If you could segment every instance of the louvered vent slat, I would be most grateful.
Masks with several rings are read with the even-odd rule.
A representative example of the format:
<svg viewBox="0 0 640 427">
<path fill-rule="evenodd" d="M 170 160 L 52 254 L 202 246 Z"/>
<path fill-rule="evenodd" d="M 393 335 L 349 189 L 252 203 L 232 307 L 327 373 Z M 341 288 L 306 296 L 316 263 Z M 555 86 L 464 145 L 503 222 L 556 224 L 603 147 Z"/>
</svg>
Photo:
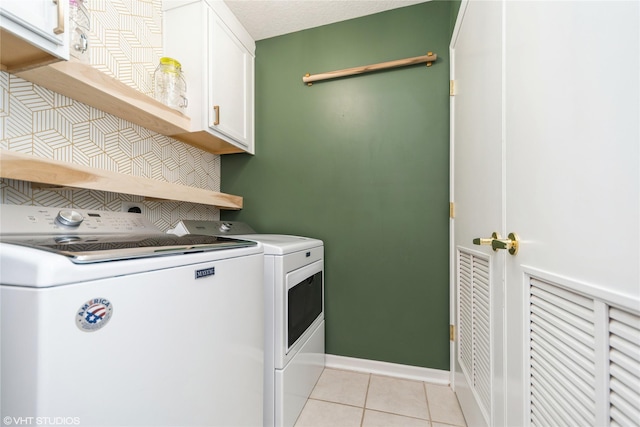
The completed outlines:
<svg viewBox="0 0 640 427">
<path fill-rule="evenodd" d="M 531 426 L 534 427 L 544 427 L 552 425 L 551 421 L 546 419 L 543 415 L 539 407 L 534 410 L 536 411 L 532 411 L 531 420 Z"/>
<path fill-rule="evenodd" d="M 535 399 L 536 403 L 536 407 L 543 408 L 548 415 L 548 417 L 554 421 L 553 425 L 574 426 L 579 427 L 579 425 L 575 423 L 570 415 L 568 414 L 563 406 L 558 403 L 557 394 L 552 391 L 545 388 L 542 383 L 538 383 L 532 387 L 532 399 Z"/>
<path fill-rule="evenodd" d="M 479 291 L 477 290 L 481 290 L 487 295 L 488 295 L 490 286 L 489 285 L 489 279 L 478 275 L 474 270 L 474 290 Z"/>
<path fill-rule="evenodd" d="M 537 425 L 546 427 L 556 425 L 557 423 L 557 419 L 555 422 L 552 416 L 548 409 L 548 407 L 544 405 L 544 398 L 539 400 L 537 399 L 531 402 L 532 408 L 532 420 L 534 417 L 543 421 Z"/>
<path fill-rule="evenodd" d="M 556 407 L 556 403 L 552 396 L 545 390 L 541 390 L 539 385 L 535 385 L 531 387 L 531 396 L 533 401 L 535 402 L 532 408 L 536 408 L 546 414 L 546 417 L 554 421 L 554 426 L 560 423 L 567 426 L 571 425 L 571 417 L 567 416 L 563 411 L 559 414 Z"/>
<path fill-rule="evenodd" d="M 638 424 L 637 420 L 634 420 L 630 418 L 624 413 L 620 411 L 616 408 L 611 408 L 610 417 L 611 415 L 611 421 L 610 425 L 616 427 L 622 427 L 637 426 Z"/>
<path fill-rule="evenodd" d="M 640 338 L 632 336 L 635 331 L 631 328 L 627 327 L 614 320 L 613 319 L 610 323 L 611 342 L 612 341 L 611 347 L 618 349 L 622 353 L 636 362 L 640 362 L 640 353 L 638 343 Z"/>
<path fill-rule="evenodd" d="M 559 383 L 562 388 L 568 393 L 573 393 L 570 399 L 576 399 L 576 406 L 578 402 L 592 412 L 593 402 L 595 398 L 594 385 L 591 386 L 577 376 L 566 365 L 569 361 L 565 359 L 555 359 L 555 356 L 542 348 L 532 348 L 531 352 L 536 354 L 532 358 L 533 360 L 548 361 L 555 361 L 554 365 L 545 365 L 544 361 L 540 364 L 547 367 L 548 370 Z"/>
<path fill-rule="evenodd" d="M 531 278 L 531 284 L 534 285 L 532 292 L 536 292 L 543 291 L 547 293 L 571 302 L 576 305 L 581 306 L 593 312 L 594 307 L 594 302 L 592 298 L 567 290 L 560 288 L 553 284 L 535 278 Z"/>
<path fill-rule="evenodd" d="M 487 387 L 481 387 L 477 389 L 480 399 L 481 404 L 485 407 L 489 405 L 491 401 L 491 397 L 490 392 Z"/>
<path fill-rule="evenodd" d="M 489 298 L 486 298 L 478 293 L 474 293 L 474 314 L 477 316 L 475 320 L 477 324 L 482 323 L 482 326 L 488 326 L 490 321 L 489 312 L 487 308 L 489 304 Z M 489 335 L 489 331 L 482 331 L 488 335 Z"/>
<path fill-rule="evenodd" d="M 546 353 L 544 357 L 553 358 L 562 362 L 562 368 L 566 370 L 566 374 L 578 388 L 594 390 L 595 389 L 594 376 L 594 371 L 588 372 L 584 366 L 588 366 L 595 368 L 594 364 L 589 365 L 588 361 L 580 355 L 577 355 L 577 359 L 567 359 L 560 350 L 543 339 L 538 339 L 531 343 L 531 351 L 536 351 L 542 353 Z"/>
<path fill-rule="evenodd" d="M 633 389 L 627 384 L 621 382 L 614 378 L 610 381 L 610 388 L 611 392 L 617 394 L 623 399 L 628 402 L 636 402 L 640 401 L 640 393 L 637 389 Z M 640 413 L 635 415 L 639 415 L 637 418 L 640 423 Z"/>
<path fill-rule="evenodd" d="M 475 338 L 474 344 L 475 352 L 476 356 L 480 356 L 488 353 L 485 348 L 489 346 L 490 342 L 489 338 L 485 335 L 485 331 L 481 329 L 474 329 L 475 334 L 474 338 Z M 476 360 L 476 365 L 484 366 L 485 365 L 480 363 L 480 360 Z"/>
<path fill-rule="evenodd" d="M 610 352 L 609 356 L 610 362 L 609 370 L 610 380 L 610 412 L 611 424 L 628 425 L 640 425 L 640 393 L 638 389 L 640 385 L 640 316 L 612 307 L 609 310 L 609 338 Z"/>
<path fill-rule="evenodd" d="M 471 281 L 471 276 L 469 273 L 468 277 L 466 274 L 459 274 L 459 281 L 462 283 L 469 284 Z"/>
<path fill-rule="evenodd" d="M 531 309 L 537 313 L 531 315 L 531 323 L 532 334 L 537 333 L 540 337 L 556 346 L 561 347 L 563 352 L 567 354 L 570 359 L 576 358 L 581 359 L 586 359 L 589 364 L 595 363 L 595 355 L 592 349 L 575 339 L 560 328 L 547 321 L 546 318 L 536 315 L 538 314 L 545 315 L 535 309 Z M 592 371 L 588 365 L 583 365 L 587 370 Z"/>
<path fill-rule="evenodd" d="M 572 307 L 561 309 L 555 305 L 543 300 L 538 297 L 531 297 L 534 308 L 531 310 L 542 317 L 555 327 L 562 325 L 561 332 L 569 336 L 578 340 L 584 344 L 593 348 L 593 338 L 595 331 L 593 321 L 589 324 L 579 317 L 565 311 Z"/>
<path fill-rule="evenodd" d="M 594 397 L 592 393 L 584 393 L 573 384 L 566 381 L 566 378 L 563 372 L 551 363 L 547 363 L 547 360 L 543 354 L 532 354 L 532 359 L 537 361 L 532 362 L 532 372 L 540 376 L 539 381 L 548 389 L 553 389 L 570 406 L 568 411 L 576 419 L 580 418 L 584 423 L 588 424 L 594 417 L 593 401 Z M 591 396 L 586 395 L 591 394 Z"/>
<path fill-rule="evenodd" d="M 616 349 L 616 345 L 621 346 L 620 340 L 615 338 L 616 337 L 611 337 L 611 346 L 612 348 L 609 353 L 609 359 L 612 365 L 610 369 L 621 369 L 628 372 L 626 375 L 630 375 L 633 377 L 640 378 L 640 363 L 636 360 L 634 358 L 630 357 Z"/>
<path fill-rule="evenodd" d="M 596 372 L 594 335 L 596 330 L 595 325 L 594 302 L 585 297 L 559 288 L 550 283 L 532 278 L 530 284 L 530 325 L 531 423 L 537 425 L 593 425 L 595 418 L 594 400 L 595 396 Z"/>
<path fill-rule="evenodd" d="M 544 389 L 554 394 L 560 398 L 560 404 L 565 401 L 569 403 L 567 412 L 571 413 L 573 417 L 580 415 L 588 420 L 594 413 L 586 406 L 582 407 L 580 400 L 576 398 L 576 395 L 572 394 L 575 391 L 572 385 L 564 382 L 561 374 L 553 365 L 534 353 L 532 358 L 537 361 L 533 362 L 531 367 L 532 375 L 537 375 L 539 383 L 544 386 Z"/>
<path fill-rule="evenodd" d="M 531 294 L 539 297 L 544 301 L 555 306 L 553 308 L 556 315 L 563 316 L 576 316 L 587 321 L 582 324 L 593 325 L 594 317 L 593 308 L 587 308 L 570 300 L 566 300 L 566 292 L 562 296 L 540 289 L 536 289 L 535 287 L 531 289 Z M 571 324 L 580 322 L 577 320 L 568 319 Z"/>
<path fill-rule="evenodd" d="M 610 400 L 611 406 L 617 408 L 629 418 L 636 420 L 640 423 L 640 410 L 638 407 L 638 403 L 640 400 L 640 395 L 637 391 L 633 390 L 628 386 L 615 379 L 612 379 L 610 385 L 611 385 L 610 392 Z"/>
<path fill-rule="evenodd" d="M 490 276 L 487 265 L 483 265 L 478 263 L 478 259 L 474 257 L 473 270 L 475 277 L 475 279 L 483 283 L 488 283 Z"/>
<path fill-rule="evenodd" d="M 611 307 L 609 312 L 609 316 L 611 319 L 616 320 L 622 324 L 630 328 L 634 331 L 633 336 L 637 338 L 638 331 L 640 331 L 640 317 L 637 315 L 632 313 L 615 307 Z"/>
<path fill-rule="evenodd" d="M 483 300 L 476 306 L 476 310 L 485 311 L 485 309 L 489 304 L 489 289 L 484 289 L 480 283 L 476 282 L 473 290 L 474 292 L 473 296 L 476 298 L 480 298 Z"/>
<path fill-rule="evenodd" d="M 635 365 L 635 369 L 633 369 L 633 372 L 637 373 L 639 368 L 636 364 L 640 363 L 640 360 L 637 359 L 640 358 L 638 342 L 633 342 L 628 339 L 625 339 L 618 336 L 611 330 L 611 337 L 610 339 L 611 343 L 611 347 L 615 349 L 622 355 L 628 359 L 630 364 Z"/>
</svg>

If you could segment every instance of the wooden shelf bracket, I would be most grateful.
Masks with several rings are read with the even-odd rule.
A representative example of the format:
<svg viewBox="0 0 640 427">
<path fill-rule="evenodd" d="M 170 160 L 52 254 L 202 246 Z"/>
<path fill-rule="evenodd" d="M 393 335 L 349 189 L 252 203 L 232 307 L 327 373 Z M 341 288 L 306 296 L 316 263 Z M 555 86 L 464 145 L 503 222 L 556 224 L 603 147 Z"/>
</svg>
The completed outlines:
<svg viewBox="0 0 640 427">
<path fill-rule="evenodd" d="M 313 82 L 347 76 L 361 74 L 369 72 L 401 67 L 422 63 L 426 63 L 427 67 L 430 67 L 437 59 L 437 55 L 429 51 L 427 55 L 419 56 L 397 60 L 345 69 L 321 73 L 312 75 L 308 73 L 301 79 L 309 86 L 311 86 Z"/>
</svg>

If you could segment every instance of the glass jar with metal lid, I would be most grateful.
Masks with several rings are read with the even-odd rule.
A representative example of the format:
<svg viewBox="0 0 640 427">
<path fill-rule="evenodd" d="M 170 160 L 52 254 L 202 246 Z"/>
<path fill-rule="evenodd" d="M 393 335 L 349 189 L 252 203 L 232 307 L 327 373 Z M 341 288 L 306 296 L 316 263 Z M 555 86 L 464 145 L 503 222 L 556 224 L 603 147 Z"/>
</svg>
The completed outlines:
<svg viewBox="0 0 640 427">
<path fill-rule="evenodd" d="M 182 111 L 187 107 L 188 103 L 186 96 L 186 82 L 183 75 L 180 62 L 172 58 L 166 57 L 162 57 L 154 73 L 154 95 L 155 99 L 172 108 Z"/>
<path fill-rule="evenodd" d="M 87 0 L 69 0 L 69 14 L 70 36 L 70 55 L 85 63 L 89 63 L 89 54 L 88 50 L 90 26 L 90 19 L 87 4 Z"/>
</svg>

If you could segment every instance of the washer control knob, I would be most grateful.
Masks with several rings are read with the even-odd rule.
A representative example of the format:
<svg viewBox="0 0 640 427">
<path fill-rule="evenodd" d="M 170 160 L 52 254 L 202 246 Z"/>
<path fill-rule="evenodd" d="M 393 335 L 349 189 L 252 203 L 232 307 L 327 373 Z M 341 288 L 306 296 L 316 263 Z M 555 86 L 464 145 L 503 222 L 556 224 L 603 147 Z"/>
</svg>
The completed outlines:
<svg viewBox="0 0 640 427">
<path fill-rule="evenodd" d="M 60 224 L 71 227 L 77 227 L 82 223 L 84 219 L 83 215 L 76 211 L 72 210 L 60 210 L 56 219 Z"/>
<path fill-rule="evenodd" d="M 81 238 L 77 236 L 63 236 L 61 237 L 57 237 L 53 240 L 58 244 L 67 244 L 76 243 L 81 241 Z"/>
<path fill-rule="evenodd" d="M 221 232 L 227 232 L 231 230 L 232 226 L 232 224 L 223 222 L 220 226 L 219 229 Z"/>
</svg>

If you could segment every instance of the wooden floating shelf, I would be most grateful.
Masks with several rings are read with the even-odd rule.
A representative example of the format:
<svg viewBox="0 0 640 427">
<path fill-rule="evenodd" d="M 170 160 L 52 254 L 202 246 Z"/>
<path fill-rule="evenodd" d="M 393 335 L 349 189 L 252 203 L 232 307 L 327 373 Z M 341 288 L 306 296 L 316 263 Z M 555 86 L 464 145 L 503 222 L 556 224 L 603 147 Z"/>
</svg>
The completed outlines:
<svg viewBox="0 0 640 427">
<path fill-rule="evenodd" d="M 175 110 L 170 108 L 96 69 L 90 65 L 74 60 L 58 62 L 41 67 L 31 69 L 15 73 L 20 77 L 63 95 L 99 109 L 105 112 L 130 121 L 160 134 L 167 135 L 186 132 L 190 129 L 190 118 Z"/>
<path fill-rule="evenodd" d="M 89 65 L 73 59 L 66 61 L 61 61 L 46 65 L 13 72 L 19 77 L 58 93 L 163 135 L 169 136 L 213 154 L 222 154 L 244 152 L 231 144 L 205 132 L 191 132 L 191 118 L 169 107 Z"/>
<path fill-rule="evenodd" d="M 6 150 L 0 150 L 0 177 L 54 186 L 46 189 L 87 189 L 135 195 L 157 200 L 188 202 L 209 205 L 228 210 L 238 210 L 243 208 L 243 198 L 238 196 L 135 176 L 64 162 L 21 154 Z M 46 188 L 40 184 L 39 188 Z"/>
</svg>

